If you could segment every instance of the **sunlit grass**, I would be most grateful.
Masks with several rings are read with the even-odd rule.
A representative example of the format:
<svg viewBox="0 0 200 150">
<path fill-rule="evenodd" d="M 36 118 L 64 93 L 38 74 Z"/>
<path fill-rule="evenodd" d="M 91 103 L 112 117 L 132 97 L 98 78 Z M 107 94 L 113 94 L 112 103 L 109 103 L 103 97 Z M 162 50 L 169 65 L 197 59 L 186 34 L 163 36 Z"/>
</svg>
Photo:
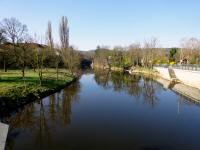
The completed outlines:
<svg viewBox="0 0 200 150">
<path fill-rule="evenodd" d="M 57 78 L 57 74 L 55 69 L 44 69 L 43 74 L 43 81 L 41 86 L 40 87 L 38 72 L 34 72 L 33 70 L 26 70 L 24 79 L 22 78 L 22 74 L 20 70 L 9 70 L 6 72 L 0 71 L 0 97 L 11 97 L 15 99 L 15 98 L 22 97 L 27 97 L 25 96 L 31 93 L 34 95 L 38 96 L 38 93 L 40 93 L 57 88 L 57 87 L 66 85 L 68 83 L 74 79 L 74 78 L 67 70 L 63 69 L 59 69 L 58 77 L 58 81 Z"/>
</svg>

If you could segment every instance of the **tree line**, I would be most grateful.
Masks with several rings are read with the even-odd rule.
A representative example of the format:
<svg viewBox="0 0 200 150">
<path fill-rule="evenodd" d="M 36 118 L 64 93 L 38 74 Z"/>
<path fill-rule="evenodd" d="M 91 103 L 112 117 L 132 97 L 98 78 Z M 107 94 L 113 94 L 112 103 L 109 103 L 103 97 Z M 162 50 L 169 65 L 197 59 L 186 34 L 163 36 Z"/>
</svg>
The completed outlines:
<svg viewBox="0 0 200 150">
<path fill-rule="evenodd" d="M 115 67 L 124 68 L 132 66 L 139 66 L 147 68 L 153 68 L 153 65 L 158 64 L 172 65 L 175 64 L 181 64 L 184 62 L 184 64 L 200 64 L 200 39 L 194 38 L 187 39 L 183 39 L 181 42 L 181 48 L 160 48 L 158 44 L 158 40 L 156 38 L 152 38 L 148 40 L 145 40 L 143 44 L 139 43 L 134 43 L 127 47 L 115 46 L 117 47 L 112 48 L 112 49 L 106 46 L 98 46 L 96 50 L 93 58 L 94 60 L 94 65 L 99 66 L 103 66 L 101 67 L 108 68 Z"/>
<path fill-rule="evenodd" d="M 45 34 L 45 43 L 42 43 L 42 41 L 39 41 L 37 34 L 31 36 L 28 32 L 27 26 L 15 18 L 7 18 L 3 19 L 0 23 L 0 66 L 6 73 L 8 69 L 21 69 L 23 79 L 25 76 L 25 69 L 30 68 L 38 72 L 39 77 L 42 82 L 42 74 L 44 68 L 55 68 L 58 75 L 58 68 L 61 67 L 68 69 L 71 73 L 75 73 L 80 63 L 80 54 L 71 46 L 69 46 L 69 26 L 67 17 L 63 16 L 60 20 L 59 27 L 58 26 L 59 31 L 60 43 L 54 43 L 54 36 L 52 30 L 52 24 L 50 20 L 47 24 L 47 28 Z"/>
</svg>

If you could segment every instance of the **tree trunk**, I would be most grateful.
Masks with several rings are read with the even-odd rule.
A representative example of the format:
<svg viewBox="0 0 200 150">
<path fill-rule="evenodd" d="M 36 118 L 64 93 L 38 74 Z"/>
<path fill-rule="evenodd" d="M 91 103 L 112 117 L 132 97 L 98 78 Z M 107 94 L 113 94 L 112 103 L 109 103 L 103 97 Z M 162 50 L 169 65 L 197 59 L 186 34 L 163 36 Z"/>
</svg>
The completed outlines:
<svg viewBox="0 0 200 150">
<path fill-rule="evenodd" d="M 3 57 L 4 67 L 4 72 L 7 72 L 6 61 L 5 57 Z"/>
<path fill-rule="evenodd" d="M 57 82 L 58 80 L 58 62 L 56 67 L 57 77 Z"/>
</svg>

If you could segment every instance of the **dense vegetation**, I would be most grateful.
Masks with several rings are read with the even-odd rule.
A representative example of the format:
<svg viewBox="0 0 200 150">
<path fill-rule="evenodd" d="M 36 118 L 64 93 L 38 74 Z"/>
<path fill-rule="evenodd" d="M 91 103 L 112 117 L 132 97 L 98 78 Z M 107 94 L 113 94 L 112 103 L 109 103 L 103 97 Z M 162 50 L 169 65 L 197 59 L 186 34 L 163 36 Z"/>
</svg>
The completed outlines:
<svg viewBox="0 0 200 150">
<path fill-rule="evenodd" d="M 196 39 L 197 38 L 186 39 L 182 41 L 182 48 L 160 48 L 158 47 L 158 43 L 156 38 L 152 38 L 152 39 L 145 41 L 143 45 L 142 44 L 138 43 L 133 44 L 128 47 L 122 47 L 118 46 L 113 48 L 112 49 L 104 46 L 102 47 L 98 46 L 96 50 L 95 49 L 94 60 L 94 65 L 96 66 L 100 66 L 104 68 L 110 68 L 114 67 L 125 68 L 131 66 L 138 66 L 147 68 L 151 68 L 156 64 L 163 64 L 167 65 L 172 64 L 178 64 L 182 63 L 183 60 L 186 60 L 186 64 L 199 64 L 200 62 L 200 40 Z"/>
</svg>

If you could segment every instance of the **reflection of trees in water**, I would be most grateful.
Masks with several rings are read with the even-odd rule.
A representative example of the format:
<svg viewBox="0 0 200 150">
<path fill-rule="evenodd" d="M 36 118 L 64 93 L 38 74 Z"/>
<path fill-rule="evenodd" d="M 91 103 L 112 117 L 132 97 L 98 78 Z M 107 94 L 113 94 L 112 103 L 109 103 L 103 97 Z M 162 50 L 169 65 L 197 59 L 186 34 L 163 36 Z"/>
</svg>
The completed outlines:
<svg viewBox="0 0 200 150">
<path fill-rule="evenodd" d="M 162 87 L 153 80 L 152 78 L 139 75 L 131 75 L 125 74 L 121 72 L 111 72 L 104 70 L 96 70 L 95 73 L 95 79 L 98 85 L 99 85 L 105 88 L 105 89 L 113 87 L 114 91 L 121 92 L 123 91 L 128 92 L 129 95 L 131 95 L 135 97 L 135 100 L 138 100 L 141 95 L 143 95 L 144 101 L 151 105 L 151 106 L 155 106 L 158 102 L 158 98 L 157 98 L 156 94 Z M 110 85 L 109 83 L 111 82 L 112 84 Z"/>
<path fill-rule="evenodd" d="M 101 86 L 106 89 L 112 88 L 109 86 L 109 84 L 110 72 L 107 70 L 94 70 L 95 76 L 94 78 L 97 84 Z"/>
<path fill-rule="evenodd" d="M 50 96 L 49 97 L 49 101 L 50 101 L 49 103 L 50 107 L 49 105 L 50 118 L 53 120 L 51 121 L 55 121 L 56 115 L 55 116 L 56 112 L 56 98 L 55 97 L 56 95 L 55 94 Z"/>
<path fill-rule="evenodd" d="M 185 96 L 179 93 L 175 93 L 177 94 L 177 99 L 178 97 L 177 102 L 177 113 L 180 114 L 181 112 L 182 105 L 183 106 L 185 105 L 190 106 L 195 105 L 199 107 L 200 106 L 200 102 Z"/>
<path fill-rule="evenodd" d="M 66 124 L 70 123 L 71 108 L 72 102 L 73 100 L 77 100 L 79 97 L 80 96 L 76 94 L 79 93 L 76 91 L 79 91 L 80 85 L 78 84 L 79 85 L 75 84 L 72 84 L 71 86 L 63 90 L 63 94 L 62 107 L 62 111 L 61 116 L 64 124 Z"/>
<path fill-rule="evenodd" d="M 149 78 L 143 77 L 143 91 L 144 89 L 143 94 L 144 98 L 145 102 L 146 102 L 152 106 L 153 108 L 158 102 L 158 98 L 156 96 L 157 89 L 158 90 L 160 89 L 156 87 L 158 87 L 158 83 L 157 85 L 156 82 L 151 78 Z"/>
<path fill-rule="evenodd" d="M 51 142 L 51 136 L 50 129 L 48 125 L 47 120 L 45 113 L 45 108 L 43 104 L 43 101 L 41 101 L 40 104 L 40 109 L 39 126 L 38 124 L 39 129 L 36 130 L 38 131 L 36 137 L 36 142 L 35 144 L 40 147 L 42 147 L 43 143 L 47 143 L 50 144 Z"/>
<path fill-rule="evenodd" d="M 30 135 L 35 136 L 35 143 L 38 147 L 42 147 L 43 146 L 51 143 L 52 136 L 51 136 L 53 131 L 55 131 L 54 129 L 60 124 L 66 125 L 70 123 L 71 108 L 72 102 L 73 100 L 77 100 L 78 99 L 78 95 L 77 95 L 80 88 L 80 87 L 79 83 L 75 83 L 70 86 L 64 89 L 59 93 L 57 93 L 46 98 L 42 100 L 38 103 L 33 103 L 26 106 L 19 112 L 15 115 L 6 119 L 9 122 L 10 126 L 7 144 L 7 148 L 12 150 L 15 144 L 15 138 L 22 133 L 27 130 L 28 131 Z"/>
<path fill-rule="evenodd" d="M 119 72 L 112 72 L 111 74 L 111 78 L 109 79 L 113 82 L 112 83 L 114 90 L 119 92 L 123 90 L 123 85 L 124 87 L 123 83 L 124 85 L 124 77 L 123 73 Z"/>
<path fill-rule="evenodd" d="M 131 75 L 129 76 L 128 76 L 124 79 L 126 79 L 125 82 L 127 86 L 126 85 L 126 89 L 130 95 L 134 96 L 138 98 L 140 97 L 141 93 L 141 89 L 140 84 L 141 76 L 137 75 Z"/>
<path fill-rule="evenodd" d="M 36 117 L 34 115 L 35 107 L 34 109 L 34 104 L 32 103 L 28 105 L 26 106 L 28 107 L 25 107 L 17 113 L 9 118 L 6 118 L 7 122 L 9 122 L 9 131 L 7 140 L 6 145 L 7 145 L 7 149 L 11 149 L 12 150 L 15 144 L 15 138 L 19 135 L 18 130 L 14 130 L 17 128 L 33 128 L 34 123 L 35 125 Z"/>
</svg>

